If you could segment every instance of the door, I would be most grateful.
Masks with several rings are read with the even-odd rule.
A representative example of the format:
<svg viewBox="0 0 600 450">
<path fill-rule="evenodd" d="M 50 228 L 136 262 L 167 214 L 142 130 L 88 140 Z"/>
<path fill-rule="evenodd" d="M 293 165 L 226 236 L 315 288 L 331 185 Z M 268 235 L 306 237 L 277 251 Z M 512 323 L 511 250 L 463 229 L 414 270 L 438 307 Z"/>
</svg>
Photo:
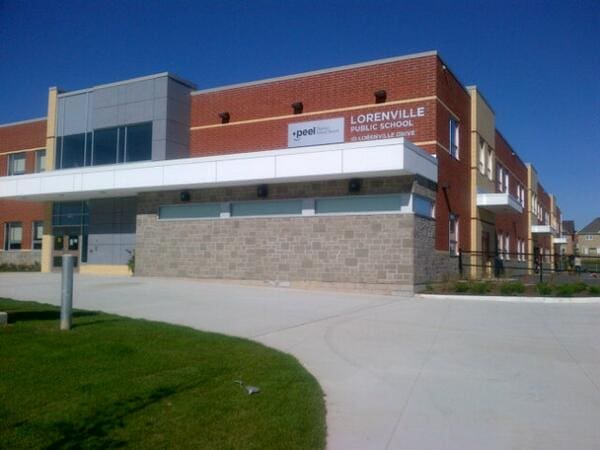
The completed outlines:
<svg viewBox="0 0 600 450">
<path fill-rule="evenodd" d="M 483 231 L 481 241 L 481 249 L 482 257 L 481 259 L 483 267 L 483 275 L 487 277 L 491 276 L 491 262 L 492 260 L 490 250 L 490 233 L 487 231 Z"/>
<path fill-rule="evenodd" d="M 55 229 L 54 236 L 53 259 L 53 267 L 58 268 L 62 267 L 62 256 L 66 254 L 73 255 L 75 258 L 74 263 L 74 267 L 78 267 L 80 258 L 80 247 L 81 237 L 79 233 L 75 231 L 63 230 Z"/>
</svg>

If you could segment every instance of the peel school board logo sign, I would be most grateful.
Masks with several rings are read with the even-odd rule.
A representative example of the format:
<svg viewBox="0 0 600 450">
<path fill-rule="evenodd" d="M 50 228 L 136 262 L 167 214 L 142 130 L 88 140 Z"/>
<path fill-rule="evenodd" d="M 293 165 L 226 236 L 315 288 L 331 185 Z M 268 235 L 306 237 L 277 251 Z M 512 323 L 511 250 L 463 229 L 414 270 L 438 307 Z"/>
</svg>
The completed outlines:
<svg viewBox="0 0 600 450">
<path fill-rule="evenodd" d="M 288 147 L 296 147 L 336 143 L 340 143 L 344 142 L 344 117 L 338 118 L 288 124 Z"/>
</svg>

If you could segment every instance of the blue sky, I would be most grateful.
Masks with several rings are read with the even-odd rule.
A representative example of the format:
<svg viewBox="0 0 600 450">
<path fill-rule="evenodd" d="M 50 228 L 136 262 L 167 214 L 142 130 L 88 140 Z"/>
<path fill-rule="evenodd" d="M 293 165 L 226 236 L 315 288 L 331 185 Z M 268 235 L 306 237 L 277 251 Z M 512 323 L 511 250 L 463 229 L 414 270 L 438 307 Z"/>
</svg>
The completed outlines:
<svg viewBox="0 0 600 450">
<path fill-rule="evenodd" d="M 524 160 L 533 162 L 546 189 L 556 194 L 565 218 L 574 218 L 579 229 L 600 214 L 600 5 L 597 0 L 489 2 L 363 1 L 151 1 L 34 1 L 0 0 L 0 123 L 45 116 L 48 86 L 56 85 L 68 90 L 169 70 L 204 88 L 436 49 L 464 85 L 477 84 L 496 111 L 497 126 Z"/>
</svg>

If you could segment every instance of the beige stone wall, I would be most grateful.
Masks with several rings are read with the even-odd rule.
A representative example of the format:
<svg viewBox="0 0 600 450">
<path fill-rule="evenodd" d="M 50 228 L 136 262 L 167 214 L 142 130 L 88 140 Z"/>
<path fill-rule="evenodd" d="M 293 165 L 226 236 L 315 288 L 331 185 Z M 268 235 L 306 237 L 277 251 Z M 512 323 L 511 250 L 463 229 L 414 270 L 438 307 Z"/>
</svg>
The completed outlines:
<svg viewBox="0 0 600 450">
<path fill-rule="evenodd" d="M 40 264 L 41 251 L 37 250 L 28 250 L 24 251 L 0 251 L 0 264 L 32 265 L 36 263 Z"/>
<path fill-rule="evenodd" d="M 414 281 L 415 289 L 418 290 L 429 283 L 438 282 L 443 282 L 458 278 L 459 273 L 458 268 L 458 258 L 449 256 L 449 252 L 436 250 L 432 244 L 435 240 L 435 221 L 421 217 L 415 216 L 414 219 Z"/>
<path fill-rule="evenodd" d="M 457 260 L 434 250 L 435 234 L 435 221 L 410 214 L 384 214 L 176 220 L 158 220 L 157 213 L 159 205 L 178 203 L 179 191 L 139 195 L 136 237 L 136 275 L 149 276 L 172 276 L 214 279 L 251 280 L 300 283 L 317 282 L 351 286 L 387 286 L 388 290 L 413 290 L 414 286 L 445 279 L 457 273 Z M 269 198 L 297 198 L 347 194 L 347 180 L 318 183 L 299 183 L 269 186 Z M 364 180 L 362 192 L 367 194 L 418 191 L 422 193 L 432 192 L 412 177 L 391 177 L 379 179 Z M 209 201 L 215 202 L 256 199 L 256 187 L 233 187 L 228 188 L 191 191 L 192 202 Z"/>
</svg>

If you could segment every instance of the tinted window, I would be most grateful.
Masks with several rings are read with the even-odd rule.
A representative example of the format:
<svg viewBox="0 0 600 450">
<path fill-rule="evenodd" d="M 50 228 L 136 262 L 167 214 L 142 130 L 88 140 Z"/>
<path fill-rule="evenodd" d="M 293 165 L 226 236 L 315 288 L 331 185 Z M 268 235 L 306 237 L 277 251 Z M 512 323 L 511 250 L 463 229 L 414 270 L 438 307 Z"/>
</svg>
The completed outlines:
<svg viewBox="0 0 600 450">
<path fill-rule="evenodd" d="M 115 164 L 117 160 L 118 128 L 109 128 L 111 129 L 95 130 L 94 133 L 93 158 L 92 165 Z"/>
<path fill-rule="evenodd" d="M 62 150 L 60 153 L 60 161 L 57 161 L 57 166 L 64 169 L 71 168 L 82 167 L 84 164 L 84 156 L 85 134 L 81 134 L 71 135 L 62 137 Z"/>
<path fill-rule="evenodd" d="M 173 205 L 163 206 L 159 207 L 159 219 L 182 219 L 201 218 L 220 217 L 221 207 L 219 203 L 201 203 L 199 204 Z"/>
<path fill-rule="evenodd" d="M 249 216 L 272 215 L 298 215 L 302 213 L 302 200 L 276 200 L 274 201 L 262 201 L 248 202 L 232 203 L 231 208 L 231 216 Z"/>
<path fill-rule="evenodd" d="M 325 199 L 317 199 L 315 203 L 315 209 L 317 214 L 330 213 L 374 212 L 387 211 L 399 211 L 404 206 L 408 205 L 409 195 L 391 195 L 389 196 L 366 196 L 344 197 Z"/>
<path fill-rule="evenodd" d="M 127 127 L 126 161 L 129 162 L 149 160 L 151 159 L 152 136 L 152 122 L 136 125 L 131 125 Z"/>
</svg>

